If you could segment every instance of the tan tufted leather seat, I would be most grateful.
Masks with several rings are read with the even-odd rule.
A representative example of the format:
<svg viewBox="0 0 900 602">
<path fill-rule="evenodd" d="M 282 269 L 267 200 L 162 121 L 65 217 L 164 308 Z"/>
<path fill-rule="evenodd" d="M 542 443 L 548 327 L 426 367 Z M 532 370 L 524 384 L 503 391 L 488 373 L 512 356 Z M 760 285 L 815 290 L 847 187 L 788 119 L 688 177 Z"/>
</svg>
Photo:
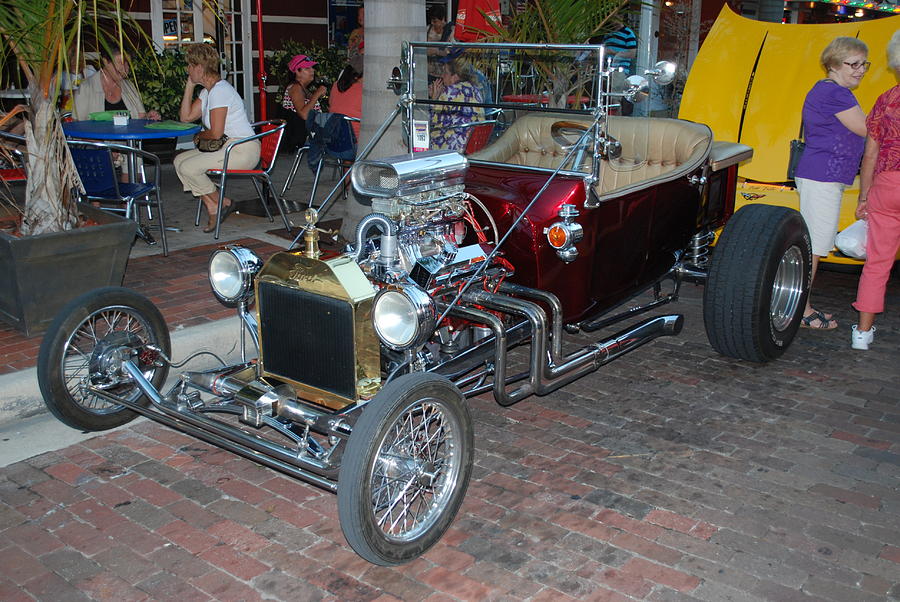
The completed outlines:
<svg viewBox="0 0 900 602">
<path fill-rule="evenodd" d="M 606 160 L 601 167 L 601 180 L 594 190 L 599 197 L 616 196 L 654 183 L 674 179 L 695 169 L 706 161 L 712 145 L 712 132 L 707 126 L 683 120 L 662 118 L 638 118 L 611 116 L 609 120 L 609 133 L 622 144 L 622 155 L 610 165 Z M 519 119 L 497 140 L 486 148 L 469 156 L 470 159 L 555 169 L 567 152 L 551 135 L 551 129 L 558 121 L 589 121 L 563 116 L 529 114 Z"/>
</svg>

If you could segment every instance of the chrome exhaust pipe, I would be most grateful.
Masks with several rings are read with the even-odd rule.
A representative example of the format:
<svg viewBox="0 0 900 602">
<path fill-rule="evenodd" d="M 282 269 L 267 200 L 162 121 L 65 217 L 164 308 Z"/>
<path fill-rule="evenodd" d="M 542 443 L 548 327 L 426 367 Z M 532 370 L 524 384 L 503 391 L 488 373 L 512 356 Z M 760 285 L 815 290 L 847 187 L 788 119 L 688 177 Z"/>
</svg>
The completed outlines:
<svg viewBox="0 0 900 602">
<path fill-rule="evenodd" d="M 457 315 L 485 324 L 493 330 L 496 337 L 494 386 L 493 391 L 496 401 L 502 405 L 509 405 L 531 394 L 546 395 L 595 370 L 613 360 L 660 336 L 678 335 L 683 326 L 683 315 L 669 315 L 647 319 L 604 340 L 584 347 L 566 356 L 562 357 L 560 340 L 562 331 L 561 314 L 556 312 L 558 305 L 554 305 L 552 295 L 537 297 L 549 301 L 554 313 L 553 333 L 552 350 L 547 335 L 547 318 L 542 308 L 533 302 L 484 291 L 477 291 L 464 294 L 463 299 L 468 303 L 507 313 L 526 317 L 532 327 L 532 334 L 528 382 L 510 393 L 506 393 L 506 349 L 500 349 L 501 336 L 497 336 L 498 323 L 502 329 L 502 322 L 481 317 L 485 312 L 465 307 L 460 308 Z M 515 287 L 529 293 L 534 290 L 526 287 Z"/>
<path fill-rule="evenodd" d="M 153 405 L 148 407 L 120 398 L 105 391 L 91 387 L 90 392 L 112 403 L 124 406 L 144 416 L 188 433 L 213 444 L 287 473 L 330 491 L 336 491 L 337 468 L 327 463 L 303 454 L 303 452 L 280 445 L 264 438 L 250 434 L 241 429 L 207 417 L 198 413 L 181 411 L 171 403 L 166 401 L 132 361 L 122 361 L 122 370 L 129 375 Z"/>
</svg>

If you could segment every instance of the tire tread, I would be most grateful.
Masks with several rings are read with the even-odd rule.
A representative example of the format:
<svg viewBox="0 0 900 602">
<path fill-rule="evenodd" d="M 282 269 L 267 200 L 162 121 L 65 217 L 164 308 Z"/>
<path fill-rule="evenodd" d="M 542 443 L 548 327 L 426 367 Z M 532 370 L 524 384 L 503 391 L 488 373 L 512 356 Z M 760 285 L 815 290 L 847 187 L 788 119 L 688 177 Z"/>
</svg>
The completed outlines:
<svg viewBox="0 0 900 602">
<path fill-rule="evenodd" d="M 756 362 L 764 362 L 776 358 L 783 350 L 773 352 L 767 349 L 761 334 L 769 325 L 762 323 L 758 306 L 760 298 L 767 293 L 762 288 L 766 283 L 766 268 L 774 248 L 785 229 L 793 227 L 791 223 L 802 219 L 796 211 L 788 208 L 758 204 L 745 206 L 732 217 L 718 241 L 714 252 L 704 293 L 704 323 L 709 340 L 714 349 L 723 355 Z M 804 305 L 808 287 L 800 305 Z"/>
</svg>

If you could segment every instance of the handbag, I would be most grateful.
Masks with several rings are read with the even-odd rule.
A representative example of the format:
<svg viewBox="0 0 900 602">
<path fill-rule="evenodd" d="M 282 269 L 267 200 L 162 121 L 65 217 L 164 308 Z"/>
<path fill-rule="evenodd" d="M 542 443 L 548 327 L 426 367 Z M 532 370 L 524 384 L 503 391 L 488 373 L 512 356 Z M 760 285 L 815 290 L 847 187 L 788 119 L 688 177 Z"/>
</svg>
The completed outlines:
<svg viewBox="0 0 900 602">
<path fill-rule="evenodd" d="M 804 126 L 801 119 L 800 134 L 800 139 L 795 139 L 790 141 L 790 149 L 787 173 L 787 180 L 795 180 L 795 174 L 806 145 L 804 139 Z"/>
<path fill-rule="evenodd" d="M 228 137 L 223 134 L 220 138 L 214 139 L 200 138 L 198 133 L 194 137 L 194 142 L 197 149 L 202 152 L 214 152 L 220 150 L 226 144 Z"/>
<path fill-rule="evenodd" d="M 867 220 L 858 220 L 838 233 L 835 239 L 835 245 L 843 254 L 856 259 L 866 259 Z"/>
</svg>

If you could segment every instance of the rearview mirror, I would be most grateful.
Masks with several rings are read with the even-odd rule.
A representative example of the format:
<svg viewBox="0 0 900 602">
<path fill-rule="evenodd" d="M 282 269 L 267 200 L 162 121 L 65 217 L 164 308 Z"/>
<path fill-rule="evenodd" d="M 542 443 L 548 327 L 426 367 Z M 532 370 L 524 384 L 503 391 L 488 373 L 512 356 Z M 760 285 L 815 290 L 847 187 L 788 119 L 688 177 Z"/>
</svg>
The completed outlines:
<svg viewBox="0 0 900 602">
<path fill-rule="evenodd" d="M 639 75 L 633 75 L 625 78 L 625 87 L 623 95 L 626 100 L 632 103 L 637 103 L 641 102 L 647 98 L 649 94 L 649 83 L 646 77 Z"/>
<path fill-rule="evenodd" d="M 658 61 L 652 69 L 645 70 L 645 74 L 651 76 L 656 84 L 661 85 L 669 85 L 675 78 L 677 66 L 673 62 L 667 61 Z"/>
<path fill-rule="evenodd" d="M 390 79 L 387 82 L 387 88 L 393 91 L 398 96 L 403 93 L 403 91 L 406 79 L 401 68 L 397 66 L 395 66 L 392 71 Z"/>
</svg>

